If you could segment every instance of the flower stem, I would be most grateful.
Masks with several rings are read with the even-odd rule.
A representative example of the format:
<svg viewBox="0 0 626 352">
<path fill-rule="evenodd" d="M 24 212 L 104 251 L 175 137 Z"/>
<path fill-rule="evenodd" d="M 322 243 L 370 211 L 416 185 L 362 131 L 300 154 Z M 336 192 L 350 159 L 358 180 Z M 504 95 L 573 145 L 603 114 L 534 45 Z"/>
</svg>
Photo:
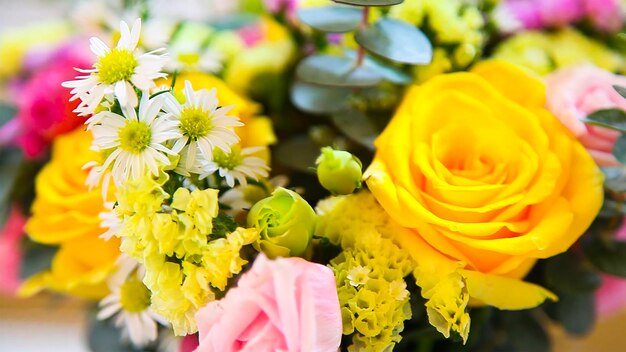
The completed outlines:
<svg viewBox="0 0 626 352">
<path fill-rule="evenodd" d="M 360 25 L 360 29 L 364 29 L 369 23 L 369 16 L 370 10 L 369 6 L 364 6 L 362 12 L 362 19 Z M 358 67 L 362 65 L 365 55 L 365 48 L 361 45 L 359 43 L 359 46 L 357 54 L 356 66 Z"/>
</svg>

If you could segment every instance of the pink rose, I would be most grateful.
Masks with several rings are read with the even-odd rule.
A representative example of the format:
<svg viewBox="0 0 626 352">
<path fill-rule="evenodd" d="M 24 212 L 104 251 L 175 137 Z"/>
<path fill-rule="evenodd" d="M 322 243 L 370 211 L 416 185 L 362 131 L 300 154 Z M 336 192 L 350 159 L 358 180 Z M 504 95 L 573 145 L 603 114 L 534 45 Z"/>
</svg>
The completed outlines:
<svg viewBox="0 0 626 352">
<path fill-rule="evenodd" d="M 585 124 L 581 120 L 591 113 L 600 109 L 617 108 L 626 110 L 626 101 L 614 90 L 613 85 L 626 86 L 626 77 L 614 74 L 589 64 L 585 64 L 567 68 L 557 71 L 546 78 L 547 88 L 547 108 L 567 127 L 573 132 L 587 149 L 599 166 L 619 166 L 620 164 L 612 154 L 612 149 L 615 142 L 620 136 L 619 132 L 605 128 Z"/>
<path fill-rule="evenodd" d="M 23 229 L 26 221 L 26 219 L 17 206 L 12 206 L 9 216 L 4 226 L 0 231 L 0 293 L 15 294 L 21 283 L 19 276 L 22 258 L 22 254 L 20 246 L 20 242 L 25 234 Z"/>
<path fill-rule="evenodd" d="M 91 66 L 88 51 L 81 46 L 70 44 L 60 48 L 46 56 L 46 59 L 31 65 L 33 70 L 25 80 L 16 84 L 13 90 L 17 104 L 18 111 L 14 119 L 0 129 L 0 145 L 11 144 L 18 144 L 28 158 L 36 158 L 42 154 L 56 136 L 71 131 L 85 121 L 85 117 L 78 117 L 72 111 L 77 105 L 79 101 L 69 102 L 71 96 L 69 90 L 61 86 L 62 82 L 73 79 L 76 74 L 74 67 L 86 67 Z"/>
<path fill-rule="evenodd" d="M 603 274 L 602 277 L 602 284 L 599 289 L 595 292 L 596 302 L 596 313 L 600 316 L 609 316 L 612 314 L 618 313 L 626 307 L 626 279 L 619 277 Z M 626 241 L 626 221 L 616 234 L 615 237 L 618 240 Z"/>
<path fill-rule="evenodd" d="M 282 351 L 296 352 L 301 351 L 335 352 L 340 345 L 342 333 L 342 322 L 334 275 L 330 269 L 322 265 L 309 262 L 300 258 L 281 258 L 271 261 L 261 253 L 255 261 L 253 267 L 240 278 L 237 287 L 230 289 L 224 298 L 210 303 L 196 314 L 199 333 L 199 343 L 198 352 L 223 352 L 240 351 L 259 352 Z"/>
</svg>

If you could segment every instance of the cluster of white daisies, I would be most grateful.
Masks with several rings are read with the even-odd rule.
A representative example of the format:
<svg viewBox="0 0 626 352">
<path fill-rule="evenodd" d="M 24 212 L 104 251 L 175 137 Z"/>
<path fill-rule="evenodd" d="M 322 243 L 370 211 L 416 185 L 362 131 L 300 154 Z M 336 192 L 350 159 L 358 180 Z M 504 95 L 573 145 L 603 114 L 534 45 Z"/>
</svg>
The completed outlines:
<svg viewBox="0 0 626 352">
<path fill-rule="evenodd" d="M 82 73 L 76 80 L 65 82 L 64 86 L 72 89 L 72 100 L 81 99 L 76 112 L 82 115 L 92 115 L 86 122 L 94 137 L 92 149 L 107 156 L 102 164 L 95 161 L 85 166 L 91 168 L 88 180 L 89 186 L 97 186 L 104 177 L 107 185 L 109 174 L 117 186 L 150 173 L 156 177 L 165 166 L 182 175 L 198 174 L 201 179 L 217 173 L 229 187 L 234 187 L 236 182 L 245 187 L 248 178 L 267 177 L 269 168 L 264 159 L 254 156 L 258 148 L 239 148 L 239 138 L 233 129 L 243 125 L 237 117 L 227 115 L 233 106 L 220 107 L 215 89 L 195 91 L 190 82 L 186 81 L 183 92 L 185 103 L 180 103 L 172 93 L 156 85 L 155 80 L 167 77 L 162 71 L 168 60 L 163 48 L 142 54 L 138 46 L 142 22 L 138 18 L 131 28 L 122 20 L 120 27 L 120 38 L 116 47 L 111 49 L 99 38 L 90 38 L 91 50 L 97 57 L 97 61 L 91 69 L 76 69 Z M 110 111 L 117 103 L 123 114 Z"/>
<path fill-rule="evenodd" d="M 138 18 L 130 29 L 123 20 L 120 25 L 120 38 L 115 48 L 110 48 L 99 38 L 90 38 L 91 49 L 98 59 L 91 69 L 77 69 L 81 74 L 74 80 L 63 83 L 64 87 L 71 88 L 72 100 L 81 99 L 76 111 L 80 116 L 92 115 L 85 123 L 94 136 L 91 149 L 103 155 L 103 161 L 92 161 L 84 166 L 90 169 L 87 181 L 89 186 L 98 186 L 102 181 L 104 196 L 111 178 L 118 188 L 126 182 L 151 174 L 157 177 L 165 168 L 184 176 L 197 175 L 200 180 L 212 175 L 232 188 L 237 184 L 242 187 L 247 186 L 247 177 L 255 180 L 268 177 L 269 168 L 264 159 L 254 156 L 260 148 L 241 148 L 235 128 L 243 125 L 237 117 L 229 116 L 232 106 L 220 107 L 215 89 L 195 91 L 189 81 L 184 82 L 184 103 L 179 102 L 168 87 L 157 87 L 155 80 L 168 77 L 162 70 L 169 62 L 164 48 L 143 53 L 138 46 L 142 23 Z M 121 256 L 117 271 L 108 282 L 112 293 L 100 302 L 102 309 L 97 317 L 105 319 L 116 315 L 115 324 L 121 327 L 134 345 L 141 347 L 153 342 L 157 336 L 157 322 L 166 325 L 166 321 L 150 311 L 149 294 L 142 282 L 143 268 L 132 258 Z M 103 227 L 111 227 L 102 237 L 109 239 L 119 222 L 114 213 L 105 213 Z"/>
</svg>

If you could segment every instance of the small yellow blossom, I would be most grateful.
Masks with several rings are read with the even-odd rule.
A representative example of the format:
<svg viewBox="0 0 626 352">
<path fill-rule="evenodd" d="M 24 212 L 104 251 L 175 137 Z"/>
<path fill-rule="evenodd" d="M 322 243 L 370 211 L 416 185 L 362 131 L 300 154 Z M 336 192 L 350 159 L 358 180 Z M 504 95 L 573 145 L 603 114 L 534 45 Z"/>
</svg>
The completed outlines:
<svg viewBox="0 0 626 352">
<path fill-rule="evenodd" d="M 352 286 L 356 287 L 366 284 L 369 279 L 369 275 L 372 269 L 365 267 L 361 266 L 357 266 L 350 269 L 348 273 L 347 278 Z"/>
</svg>

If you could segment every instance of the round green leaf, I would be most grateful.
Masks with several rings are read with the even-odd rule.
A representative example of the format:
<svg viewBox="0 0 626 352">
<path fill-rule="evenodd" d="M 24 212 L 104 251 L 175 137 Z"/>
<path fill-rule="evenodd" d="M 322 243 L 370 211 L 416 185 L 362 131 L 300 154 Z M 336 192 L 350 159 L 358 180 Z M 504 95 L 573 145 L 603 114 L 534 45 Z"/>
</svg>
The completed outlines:
<svg viewBox="0 0 626 352">
<path fill-rule="evenodd" d="M 374 59 L 370 56 L 365 56 L 363 61 L 363 65 L 382 75 L 385 80 L 401 85 L 406 85 L 411 83 L 414 79 L 410 75 L 398 68 L 385 63 L 379 60 Z M 356 61 L 357 56 L 357 52 L 353 50 L 346 50 L 345 53 L 346 57 L 355 59 Z"/>
<path fill-rule="evenodd" d="M 292 101 L 296 107 L 304 111 L 312 113 L 321 114 L 330 113 L 341 110 L 346 108 L 348 104 L 348 99 L 351 93 L 351 89 L 315 85 L 297 81 L 293 85 L 290 91 Z"/>
<path fill-rule="evenodd" d="M 405 0 L 332 0 L 337 3 L 341 3 L 356 6 L 390 6 L 399 4 L 403 2 Z"/>
<path fill-rule="evenodd" d="M 370 68 L 363 66 L 356 66 L 354 61 L 347 58 L 327 55 L 316 55 L 308 57 L 301 61 L 296 70 L 297 76 L 303 81 L 314 84 L 341 87 L 365 87 L 377 85 L 383 81 L 383 76 Z"/>
<path fill-rule="evenodd" d="M 356 142 L 371 150 L 374 150 L 374 141 L 380 133 L 373 123 L 368 118 L 364 113 L 356 110 L 347 110 L 336 113 L 332 115 L 332 120 L 338 129 L 342 131 L 347 136 Z"/>
<path fill-rule="evenodd" d="M 392 19 L 385 18 L 373 24 L 358 31 L 355 36 L 356 41 L 366 49 L 376 54 L 397 62 L 412 64 L 429 64 L 432 59 L 433 51 L 431 43 L 424 33 L 412 25 L 402 21 Z"/>
<path fill-rule="evenodd" d="M 362 14 L 360 10 L 355 8 L 329 6 L 331 7 L 324 7 L 310 8 L 299 10 L 297 14 L 300 20 L 307 25 L 317 30 L 328 32 L 340 33 L 352 31 L 357 29 L 362 19 Z"/>
</svg>

